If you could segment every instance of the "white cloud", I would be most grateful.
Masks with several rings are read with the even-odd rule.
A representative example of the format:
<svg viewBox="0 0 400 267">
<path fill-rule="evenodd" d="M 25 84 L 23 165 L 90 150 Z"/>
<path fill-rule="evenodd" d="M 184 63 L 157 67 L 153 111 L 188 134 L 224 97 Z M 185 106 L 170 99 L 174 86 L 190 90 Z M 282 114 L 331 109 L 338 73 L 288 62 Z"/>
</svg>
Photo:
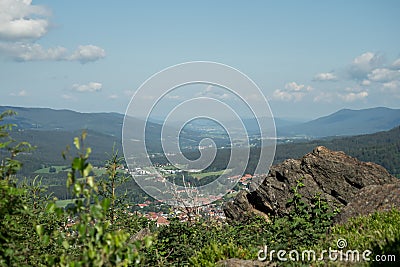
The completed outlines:
<svg viewBox="0 0 400 267">
<path fill-rule="evenodd" d="M 304 87 L 304 85 L 300 84 L 295 83 L 297 82 L 290 82 L 285 84 L 285 89 L 287 89 L 289 91 L 299 91 L 303 89 Z"/>
<path fill-rule="evenodd" d="M 214 86 L 210 84 L 208 85 L 207 86 L 205 90 L 205 92 L 211 92 L 213 87 Z"/>
<path fill-rule="evenodd" d="M 46 49 L 41 46 L 42 45 L 31 43 L 26 43 L 19 42 L 15 43 L 0 43 L 0 50 L 6 53 L 10 57 L 17 61 L 31 61 L 54 60 L 65 60 L 65 55 L 67 50 L 63 47 L 58 47 Z"/>
<path fill-rule="evenodd" d="M 360 92 L 364 91 L 363 88 L 359 87 L 347 87 L 343 90 L 346 92 L 352 92 L 357 93 L 355 92 Z"/>
<path fill-rule="evenodd" d="M 0 0 L 0 40 L 17 41 L 29 39 L 37 39 L 43 36 L 48 32 L 49 22 L 47 18 L 51 13 L 45 7 L 33 5 L 31 0 Z"/>
<path fill-rule="evenodd" d="M 392 91 L 395 91 L 400 90 L 400 80 L 393 80 L 395 81 L 391 81 L 389 82 L 383 83 L 383 87 L 386 89 L 388 89 Z M 398 93 L 400 93 L 399 91 Z"/>
<path fill-rule="evenodd" d="M 316 75 L 315 74 L 314 80 L 317 81 L 333 81 L 337 80 L 337 76 L 335 74 L 331 73 L 320 73 Z"/>
<path fill-rule="evenodd" d="M 348 71 L 351 79 L 362 80 L 366 78 L 369 72 L 378 67 L 382 66 L 383 62 L 383 58 L 381 55 L 373 53 L 374 52 L 366 52 L 359 56 L 354 59 Z"/>
<path fill-rule="evenodd" d="M 369 86 L 371 83 L 371 81 L 366 79 L 362 81 L 361 84 L 361 85 L 365 86 Z"/>
<path fill-rule="evenodd" d="M 331 93 L 324 92 L 320 92 L 317 96 L 314 97 L 313 101 L 316 102 L 332 102 L 334 98 L 334 95 Z"/>
<path fill-rule="evenodd" d="M 98 82 L 90 82 L 87 84 L 73 84 L 72 87 L 73 90 L 79 92 L 96 92 L 101 91 L 102 87 L 102 84 Z"/>
<path fill-rule="evenodd" d="M 364 53 L 354 59 L 353 62 L 354 65 L 364 66 L 366 65 L 370 65 L 371 61 L 374 59 L 375 55 L 375 54 L 371 52 L 367 52 L 365 53 Z"/>
<path fill-rule="evenodd" d="M 391 97 L 400 98 L 400 80 L 394 80 L 389 82 L 383 83 L 382 91 L 392 94 L 390 95 Z"/>
<path fill-rule="evenodd" d="M 40 38 L 44 37 L 48 32 L 50 24 L 48 18 L 51 12 L 43 6 L 33 5 L 31 0 L 0 0 L 0 53 L 4 54 L 5 56 L 17 61 L 42 61 L 46 60 L 65 61 L 78 61 L 82 63 L 92 62 L 105 57 L 105 49 L 94 45 L 81 45 L 68 56 L 66 47 L 58 46 L 50 48 L 45 48 L 35 42 Z"/>
<path fill-rule="evenodd" d="M 16 93 L 10 93 L 10 96 L 24 97 L 29 95 L 28 94 L 26 90 L 22 90 Z"/>
<path fill-rule="evenodd" d="M 273 97 L 276 99 L 284 101 L 292 101 L 292 100 L 296 102 L 301 100 L 306 94 L 308 92 L 313 90 L 314 89 L 310 86 L 306 86 L 303 84 L 298 84 L 295 82 L 288 82 L 290 83 L 286 83 L 283 90 L 279 89 L 275 90 L 273 93 Z"/>
<path fill-rule="evenodd" d="M 16 42 L 14 43 L 0 42 L 0 52 L 4 53 L 9 57 L 17 61 L 52 61 L 50 60 L 59 61 L 78 61 L 82 63 L 86 63 L 91 61 L 95 61 L 105 56 L 105 52 L 102 48 L 95 46 L 91 45 L 87 46 L 79 46 L 77 50 L 71 55 L 67 55 L 68 53 L 67 49 L 63 47 L 59 46 L 52 48 L 47 49 L 38 44 L 34 43 L 30 43 Z"/>
<path fill-rule="evenodd" d="M 135 92 L 135 90 L 126 90 L 125 89 L 124 94 L 128 96 L 133 96 L 133 95 Z"/>
<path fill-rule="evenodd" d="M 392 63 L 392 67 L 396 69 L 400 69 L 400 58 L 396 60 Z"/>
<path fill-rule="evenodd" d="M 62 97 L 60 98 L 66 99 L 64 100 L 69 100 L 74 99 L 74 97 L 70 95 L 64 94 L 60 96 Z"/>
<path fill-rule="evenodd" d="M 235 99 L 235 95 L 232 93 L 227 93 L 227 91 L 226 90 L 219 87 L 215 86 L 209 84 L 209 85 L 206 86 L 204 90 L 197 93 L 196 96 L 199 97 L 206 97 L 223 100 L 230 100 Z"/>
<path fill-rule="evenodd" d="M 368 75 L 369 80 L 379 82 L 386 82 L 397 79 L 400 79 L 400 70 L 393 70 L 385 68 L 377 68 L 379 69 L 375 69 L 370 73 Z"/>
<path fill-rule="evenodd" d="M 367 91 L 363 91 L 359 92 L 352 92 L 345 94 L 339 94 L 339 97 L 343 100 L 347 102 L 353 102 L 353 101 L 365 99 L 369 95 Z"/>
<path fill-rule="evenodd" d="M 82 63 L 86 63 L 98 60 L 105 57 L 105 51 L 104 49 L 94 45 L 82 45 L 78 47 L 78 49 L 67 59 L 71 60 L 76 60 L 81 62 Z"/>
<path fill-rule="evenodd" d="M 289 93 L 285 91 L 278 89 L 277 89 L 273 92 L 273 96 L 276 100 L 277 99 L 284 101 L 290 101 L 292 99 L 292 95 Z"/>
<path fill-rule="evenodd" d="M 117 99 L 118 97 L 118 95 L 116 94 L 111 94 L 113 95 L 109 95 L 108 98 L 111 99 Z"/>
<path fill-rule="evenodd" d="M 276 99 L 284 101 L 292 101 L 292 100 L 296 102 L 301 100 L 305 95 L 305 93 L 301 92 L 290 92 L 283 90 L 278 89 L 274 91 L 273 96 Z"/>
</svg>

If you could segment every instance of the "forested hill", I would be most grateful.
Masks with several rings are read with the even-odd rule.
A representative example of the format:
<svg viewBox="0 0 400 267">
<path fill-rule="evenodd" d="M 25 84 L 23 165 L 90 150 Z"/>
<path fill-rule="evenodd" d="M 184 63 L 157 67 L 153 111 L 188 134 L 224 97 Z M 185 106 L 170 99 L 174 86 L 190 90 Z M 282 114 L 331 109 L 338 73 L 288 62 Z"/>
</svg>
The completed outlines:
<svg viewBox="0 0 400 267">
<path fill-rule="evenodd" d="M 329 136 L 350 136 L 362 134 L 368 134 L 392 129 L 394 127 L 400 124 L 400 109 L 394 109 L 383 107 L 377 107 L 375 108 L 371 108 L 358 110 L 344 109 L 323 117 L 303 123 L 295 125 L 289 125 L 284 127 L 278 128 L 278 135 L 283 136 L 289 136 L 300 135 L 318 138 Z"/>
<path fill-rule="evenodd" d="M 304 143 L 294 143 L 281 145 L 277 146 L 277 151 L 275 157 L 275 162 L 280 162 L 289 158 L 297 158 L 312 150 L 315 146 L 322 145 L 332 150 L 339 150 L 344 152 L 363 161 L 374 162 L 383 166 L 391 173 L 400 178 L 400 125 L 390 130 L 371 134 L 340 138 L 323 139 Z"/>
<path fill-rule="evenodd" d="M 6 110 L 13 110 L 18 114 L 16 115 L 5 119 L 6 122 L 17 124 L 18 129 L 31 130 L 52 131 L 56 130 L 69 132 L 80 131 L 83 129 L 87 129 L 112 136 L 121 137 L 121 131 L 124 115 L 117 113 L 82 113 L 69 110 L 58 110 L 47 108 L 33 108 L 4 106 L 0 106 L 0 113 Z"/>
<path fill-rule="evenodd" d="M 279 118 L 275 118 L 278 137 L 287 137 L 300 136 L 311 137 L 316 139 L 328 136 L 349 136 L 363 134 L 367 134 L 389 130 L 400 124 L 400 109 L 394 109 L 383 107 L 372 108 L 357 110 L 343 109 L 329 115 L 306 122 L 302 123 L 298 123 L 291 121 L 286 121 Z M 55 131 L 66 131 L 70 132 L 85 129 L 120 138 L 124 116 L 123 114 L 115 113 L 84 113 L 68 110 L 56 110 L 48 108 L 33 108 L 4 106 L 0 106 L 0 113 L 9 109 L 16 111 L 17 115 L 5 120 L 7 122 L 15 123 L 19 129 L 28 130 Z M 259 133 L 257 118 L 252 119 L 244 119 L 243 123 L 250 134 Z M 162 121 L 148 121 L 149 131 L 156 140 L 160 138 L 157 134 L 161 129 Z M 199 128 L 191 128 L 192 131 L 185 136 L 189 140 L 193 138 L 196 140 L 209 131 Z M 139 125 L 144 122 L 137 118 L 131 118 L 136 121 L 134 123 Z M 229 127 L 231 122 L 223 122 Z"/>
</svg>

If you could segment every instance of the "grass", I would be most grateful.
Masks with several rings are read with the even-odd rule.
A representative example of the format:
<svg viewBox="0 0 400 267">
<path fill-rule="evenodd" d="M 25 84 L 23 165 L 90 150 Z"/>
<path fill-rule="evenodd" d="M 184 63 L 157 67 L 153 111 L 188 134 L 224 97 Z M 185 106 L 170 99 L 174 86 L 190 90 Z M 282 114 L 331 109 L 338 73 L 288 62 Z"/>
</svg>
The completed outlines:
<svg viewBox="0 0 400 267">
<path fill-rule="evenodd" d="M 55 174 L 56 173 L 58 173 L 64 170 L 67 171 L 69 170 L 68 166 L 62 165 L 58 165 L 60 166 L 53 166 L 45 168 L 39 169 L 34 172 L 36 174 L 48 174 L 51 172 L 49 171 L 51 167 L 55 168 L 56 170 Z M 68 169 L 65 169 L 66 168 Z"/>
<path fill-rule="evenodd" d="M 58 200 L 55 202 L 57 206 L 57 207 L 64 208 L 69 204 L 74 203 L 76 199 L 66 199 L 64 200 Z"/>
<path fill-rule="evenodd" d="M 330 234 L 325 238 L 327 239 L 320 240 L 319 244 L 314 248 L 317 251 L 322 248 L 327 249 L 328 247 L 337 248 L 337 241 L 340 239 L 345 239 L 347 244 L 344 250 L 357 250 L 362 252 L 369 249 L 373 254 L 369 257 L 372 261 L 365 265 L 370 266 L 374 266 L 379 265 L 374 261 L 375 255 L 385 255 L 391 258 L 393 254 L 398 264 L 400 257 L 400 210 L 394 209 L 387 212 L 376 212 L 370 215 L 352 218 L 346 223 L 342 225 L 337 225 L 330 229 Z M 394 262 L 385 262 L 385 266 L 399 266 Z M 336 265 L 331 262 L 333 266 L 339 266 L 341 265 Z"/>
<path fill-rule="evenodd" d="M 220 171 L 209 172 L 201 173 L 203 172 L 199 173 L 190 173 L 191 176 L 198 179 L 201 179 L 205 177 L 214 175 L 218 175 L 218 176 L 224 173 L 224 170 L 220 170 Z M 227 173 L 228 173 L 232 170 L 227 169 L 226 172 Z"/>
</svg>

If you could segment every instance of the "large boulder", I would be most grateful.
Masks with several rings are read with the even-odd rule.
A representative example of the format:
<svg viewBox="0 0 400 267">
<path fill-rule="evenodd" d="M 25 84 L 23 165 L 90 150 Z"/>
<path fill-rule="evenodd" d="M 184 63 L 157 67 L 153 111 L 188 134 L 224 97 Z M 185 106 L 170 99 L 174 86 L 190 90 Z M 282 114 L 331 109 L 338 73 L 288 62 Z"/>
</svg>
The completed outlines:
<svg viewBox="0 0 400 267">
<path fill-rule="evenodd" d="M 255 214 L 274 215 L 285 215 L 288 211 L 286 204 L 293 196 L 292 190 L 297 184 L 300 179 L 305 186 L 299 189 L 299 193 L 303 195 L 305 202 L 309 202 L 316 194 L 320 194 L 322 198 L 327 199 L 330 206 L 335 207 L 342 208 L 352 201 L 359 191 L 363 188 L 372 185 L 379 185 L 397 183 L 398 179 L 390 174 L 381 166 L 374 163 L 366 162 L 362 162 L 341 152 L 336 151 L 332 151 L 324 147 L 320 146 L 300 159 L 290 159 L 271 167 L 269 174 L 264 178 L 262 183 L 255 191 L 251 192 L 241 191 L 232 202 L 227 202 L 224 206 L 224 210 L 227 220 L 242 221 Z"/>
</svg>

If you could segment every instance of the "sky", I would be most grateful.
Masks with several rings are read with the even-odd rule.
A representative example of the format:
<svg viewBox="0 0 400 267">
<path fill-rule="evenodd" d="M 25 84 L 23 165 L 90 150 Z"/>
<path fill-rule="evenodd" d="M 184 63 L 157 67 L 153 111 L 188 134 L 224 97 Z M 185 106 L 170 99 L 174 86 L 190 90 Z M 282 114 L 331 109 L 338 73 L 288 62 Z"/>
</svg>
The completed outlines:
<svg viewBox="0 0 400 267">
<path fill-rule="evenodd" d="M 69 109 L 84 112 L 115 112 L 124 113 L 134 93 L 149 77 L 165 68 L 185 62 L 196 61 L 211 61 L 228 65 L 244 73 L 256 83 L 268 101 L 274 116 L 292 119 L 311 119 L 330 114 L 342 108 L 358 109 L 382 106 L 400 109 L 400 1 L 215 1 L 104 1 L 0 0 L 0 105 Z M 203 86 L 198 89 L 197 95 L 212 96 L 218 99 L 226 99 L 226 93 Z M 167 101 L 176 101 L 180 96 L 177 90 Z"/>
</svg>

